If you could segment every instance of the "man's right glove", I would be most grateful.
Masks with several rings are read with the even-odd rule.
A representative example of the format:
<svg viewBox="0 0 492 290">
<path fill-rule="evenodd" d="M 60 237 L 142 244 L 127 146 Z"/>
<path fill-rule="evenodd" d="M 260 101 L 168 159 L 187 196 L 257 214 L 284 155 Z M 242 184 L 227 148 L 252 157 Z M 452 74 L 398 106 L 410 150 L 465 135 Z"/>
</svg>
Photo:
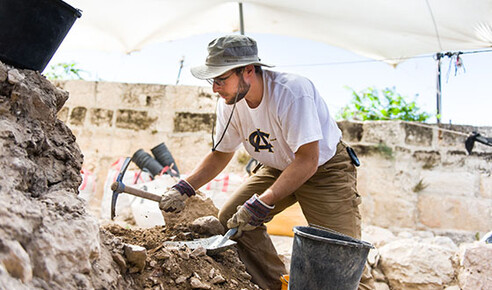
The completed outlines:
<svg viewBox="0 0 492 290">
<path fill-rule="evenodd" d="M 185 207 L 185 200 L 189 197 L 196 194 L 194 188 L 186 181 L 182 179 L 170 189 L 163 194 L 160 202 L 159 203 L 159 208 L 166 212 L 178 212 L 182 211 Z"/>
<path fill-rule="evenodd" d="M 260 200 L 257 194 L 255 194 L 241 206 L 238 206 L 237 211 L 227 222 L 227 228 L 238 228 L 237 232 L 232 238 L 237 238 L 242 236 L 242 231 L 250 231 L 254 229 L 262 224 L 271 220 L 271 217 L 267 216 L 274 207 L 266 204 Z"/>
</svg>

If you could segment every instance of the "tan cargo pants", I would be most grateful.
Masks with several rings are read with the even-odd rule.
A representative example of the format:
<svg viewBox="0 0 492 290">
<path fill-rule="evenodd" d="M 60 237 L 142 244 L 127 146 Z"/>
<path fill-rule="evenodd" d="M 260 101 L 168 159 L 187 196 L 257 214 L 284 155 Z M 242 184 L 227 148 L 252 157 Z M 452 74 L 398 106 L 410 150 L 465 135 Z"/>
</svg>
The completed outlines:
<svg viewBox="0 0 492 290">
<path fill-rule="evenodd" d="M 317 172 L 304 184 L 290 195 L 275 204 L 275 208 L 270 212 L 271 218 L 296 202 L 300 204 L 302 211 L 308 223 L 319 225 L 359 239 L 361 235 L 361 219 L 358 207 L 361 201 L 356 188 L 357 182 L 356 169 L 346 151 L 346 145 L 341 141 L 337 147 L 337 151 L 334 157 L 324 164 L 318 167 Z M 239 257 L 245 265 L 252 277 L 252 281 L 264 289 L 281 289 L 280 276 L 286 273 L 285 266 L 278 256 L 264 225 L 245 233 L 237 240 Z M 238 206 L 241 205 L 255 193 L 260 194 L 274 183 L 282 171 L 264 166 L 239 187 L 223 206 L 219 213 L 219 219 L 225 228 L 228 221 L 236 211 Z M 366 266 L 358 289 L 374 289 L 373 280 Z"/>
</svg>

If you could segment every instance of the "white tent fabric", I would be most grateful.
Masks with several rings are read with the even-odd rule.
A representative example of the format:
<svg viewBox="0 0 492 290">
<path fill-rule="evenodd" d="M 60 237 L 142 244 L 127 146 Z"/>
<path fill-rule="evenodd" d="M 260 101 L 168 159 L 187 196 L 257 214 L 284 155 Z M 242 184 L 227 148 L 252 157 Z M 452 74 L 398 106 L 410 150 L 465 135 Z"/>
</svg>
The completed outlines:
<svg viewBox="0 0 492 290">
<path fill-rule="evenodd" d="M 370 58 L 382 60 L 395 64 L 409 57 L 436 52 L 466 50 L 492 47 L 492 0 L 347 0 L 341 1 L 323 0 L 243 0 L 244 25 L 246 33 L 262 33 L 277 34 L 310 39 L 346 49 Z M 74 25 L 63 44 L 65 48 L 90 49 L 128 53 L 139 50 L 149 44 L 177 39 L 205 33 L 230 33 L 239 31 L 239 10 L 237 1 L 214 0 L 66 0 L 74 7 L 82 10 L 82 16 Z"/>
</svg>

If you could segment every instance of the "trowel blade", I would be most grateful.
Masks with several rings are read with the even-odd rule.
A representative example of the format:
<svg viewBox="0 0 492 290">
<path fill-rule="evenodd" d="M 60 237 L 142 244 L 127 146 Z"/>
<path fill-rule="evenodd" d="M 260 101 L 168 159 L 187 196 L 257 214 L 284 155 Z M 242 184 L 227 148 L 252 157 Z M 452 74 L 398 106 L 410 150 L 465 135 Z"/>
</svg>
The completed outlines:
<svg viewBox="0 0 492 290">
<path fill-rule="evenodd" d="M 193 250 L 199 247 L 203 247 L 207 250 L 207 254 L 212 255 L 219 253 L 231 247 L 237 243 L 229 239 L 232 235 L 236 234 L 234 230 L 232 233 L 230 229 L 224 236 L 220 235 L 217 235 L 206 238 L 189 241 L 168 241 L 164 242 L 164 245 L 180 247 L 185 246 Z"/>
</svg>

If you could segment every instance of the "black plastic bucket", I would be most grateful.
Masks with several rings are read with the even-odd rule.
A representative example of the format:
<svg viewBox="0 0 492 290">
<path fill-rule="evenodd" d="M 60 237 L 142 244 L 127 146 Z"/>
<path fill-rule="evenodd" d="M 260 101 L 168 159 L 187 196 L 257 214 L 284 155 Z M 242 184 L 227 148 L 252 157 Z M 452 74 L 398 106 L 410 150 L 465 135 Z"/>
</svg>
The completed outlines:
<svg viewBox="0 0 492 290">
<path fill-rule="evenodd" d="M 47 65 L 72 26 L 77 18 L 81 17 L 81 11 L 60 0 L 0 0 L 0 60 L 3 62 L 18 68 L 36 70 L 42 72 Z"/>
<path fill-rule="evenodd" d="M 298 226 L 294 228 L 294 236 L 293 247 L 290 270 L 289 289 L 335 289 L 339 290 L 348 289 L 352 290 L 357 289 L 369 251 L 373 246 L 369 243 L 349 237 L 327 229 L 321 229 L 313 227 Z"/>
<path fill-rule="evenodd" d="M 153 176 L 158 175 L 159 175 L 162 170 L 163 170 L 163 166 L 149 154 L 142 149 L 139 149 L 134 153 L 132 157 L 132 161 L 141 169 L 145 171 L 150 172 Z"/>
<path fill-rule="evenodd" d="M 167 146 L 163 143 L 160 144 L 151 149 L 151 151 L 157 161 L 164 167 L 169 166 L 172 170 L 169 171 L 170 175 L 179 177 L 179 171 L 174 159 Z"/>
</svg>

